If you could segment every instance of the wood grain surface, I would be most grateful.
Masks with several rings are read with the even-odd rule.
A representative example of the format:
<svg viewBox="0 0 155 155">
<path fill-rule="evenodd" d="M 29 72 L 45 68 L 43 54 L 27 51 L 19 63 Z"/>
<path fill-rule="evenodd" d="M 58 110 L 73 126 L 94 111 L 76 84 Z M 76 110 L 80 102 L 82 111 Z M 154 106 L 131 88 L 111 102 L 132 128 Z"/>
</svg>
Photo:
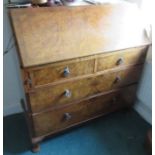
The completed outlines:
<svg viewBox="0 0 155 155">
<path fill-rule="evenodd" d="M 128 89 L 133 90 L 131 91 L 136 90 L 135 89 L 135 86 L 131 86 L 119 91 L 105 95 L 90 99 L 91 100 L 86 100 L 82 102 L 68 106 L 68 107 L 56 109 L 56 110 L 43 113 L 33 116 L 33 120 L 35 128 L 35 136 L 41 136 L 46 135 L 50 133 L 57 132 L 64 129 L 74 125 L 81 122 L 86 121 L 94 117 L 103 115 L 104 114 L 108 113 L 121 108 L 121 107 L 125 107 L 128 106 L 134 102 L 130 102 L 126 103 L 122 97 L 122 92 L 126 92 L 126 96 L 128 93 Z M 133 93 L 130 96 L 130 100 L 127 101 L 129 101 L 134 100 L 131 98 L 134 98 Z M 66 117 L 66 112 L 67 114 L 70 117 Z M 134 91 L 134 95 L 135 93 L 135 91 Z"/>
<path fill-rule="evenodd" d="M 127 69 L 99 75 L 94 77 L 85 78 L 80 80 L 67 82 L 62 84 L 59 84 L 54 86 L 43 88 L 38 89 L 33 92 L 34 93 L 29 93 L 30 102 L 32 111 L 33 113 L 42 111 L 51 107 L 59 106 L 61 105 L 68 104 L 71 102 L 96 94 L 107 91 L 125 86 L 130 84 L 135 83 L 139 80 L 141 73 L 142 66 L 137 66 L 139 67 L 134 67 Z M 70 95 L 68 98 L 65 94 L 66 90 L 70 91 Z"/>
<path fill-rule="evenodd" d="M 115 51 L 107 54 L 103 54 L 98 57 L 97 62 L 97 71 L 102 71 L 113 68 L 122 66 L 126 66 L 131 65 L 140 64 L 144 63 L 146 56 L 147 51 L 147 47 L 140 47 L 138 48 L 132 48 L 120 51 Z"/>
<path fill-rule="evenodd" d="M 117 50 L 149 44 L 150 43 L 145 33 L 142 18 L 139 11 L 135 5 L 121 3 L 119 4 L 115 4 L 93 5 L 74 7 L 53 7 L 18 9 L 11 9 L 10 11 L 12 23 L 18 46 L 22 64 L 25 67 L 44 64 L 74 58 L 86 56 L 109 51 Z"/>
<path fill-rule="evenodd" d="M 38 136 L 49 133 L 50 132 L 55 131 L 61 128 L 64 128 L 70 125 L 84 120 L 94 116 L 97 115 L 98 115 L 104 112 L 107 112 L 108 108 L 113 108 L 112 105 L 113 100 L 116 94 L 111 94 L 113 95 L 108 95 L 92 99 L 84 102 L 78 103 L 80 104 L 75 104 L 66 108 L 56 110 L 45 113 L 43 113 L 39 115 L 34 116 L 33 118 L 35 126 L 35 136 Z M 70 120 L 66 120 L 65 115 L 65 113 L 69 113 L 71 116 Z M 118 108 L 118 105 L 117 106 Z"/>
<path fill-rule="evenodd" d="M 59 83 L 67 82 L 71 80 L 84 77 L 93 75 L 95 73 L 101 72 L 113 69 L 117 69 L 121 67 L 126 67 L 134 65 L 142 64 L 144 63 L 147 51 L 147 46 L 141 46 L 143 47 L 130 48 L 125 50 L 115 51 L 107 53 L 90 56 L 81 58 L 77 58 L 70 60 L 53 63 L 46 65 L 45 65 L 23 69 L 23 75 L 26 74 L 23 78 L 24 83 L 26 92 L 27 91 L 40 87 L 42 87 Z M 66 77 L 64 73 L 64 72 L 67 67 L 68 69 L 69 73 Z M 31 79 L 31 85 L 26 81 L 30 79 Z"/>
<path fill-rule="evenodd" d="M 48 67 L 45 66 L 45 67 L 41 69 L 37 69 L 32 72 L 33 73 L 34 85 L 37 86 L 46 84 L 62 80 L 80 76 L 84 75 L 93 74 L 94 72 L 95 59 L 91 59 L 93 60 L 88 60 L 76 62 L 76 59 L 73 63 L 69 63 L 69 65 L 66 61 L 66 64 L 57 63 L 59 64 Z M 66 68 L 67 68 L 69 72 L 67 76 L 65 76 L 65 72 L 64 74 Z"/>
</svg>

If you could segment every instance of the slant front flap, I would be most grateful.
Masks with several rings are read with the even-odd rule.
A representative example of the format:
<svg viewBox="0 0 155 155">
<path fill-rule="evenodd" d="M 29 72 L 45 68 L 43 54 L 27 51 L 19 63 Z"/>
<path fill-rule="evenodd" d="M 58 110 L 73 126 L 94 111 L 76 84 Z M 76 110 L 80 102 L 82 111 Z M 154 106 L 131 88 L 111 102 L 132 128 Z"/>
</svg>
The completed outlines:
<svg viewBox="0 0 155 155">
<path fill-rule="evenodd" d="M 143 26 L 139 12 L 135 6 L 130 4 L 107 4 L 105 5 L 88 6 L 70 7 L 52 7 L 38 8 L 16 9 L 11 9 L 11 15 L 13 26 L 15 33 L 23 67 L 27 67 L 49 63 L 63 60 L 96 54 L 104 52 L 127 48 L 147 44 L 149 43 L 147 38 L 146 38 Z"/>
</svg>

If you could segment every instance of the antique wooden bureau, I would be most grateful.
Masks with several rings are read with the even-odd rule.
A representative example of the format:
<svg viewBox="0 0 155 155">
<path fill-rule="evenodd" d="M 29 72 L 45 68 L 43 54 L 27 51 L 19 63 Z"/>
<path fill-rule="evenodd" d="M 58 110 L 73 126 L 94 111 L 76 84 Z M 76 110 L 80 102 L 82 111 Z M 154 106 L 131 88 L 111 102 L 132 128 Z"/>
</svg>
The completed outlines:
<svg viewBox="0 0 155 155">
<path fill-rule="evenodd" d="M 150 43 L 147 37 L 143 26 L 143 22 L 139 10 L 133 5 L 125 3 L 114 4 L 94 5 L 71 7 L 53 7 L 18 9 L 14 9 L 10 10 L 11 19 L 14 32 L 16 38 L 17 46 L 21 64 L 21 70 L 23 79 L 23 83 L 26 96 L 26 103 L 24 107 L 28 122 L 34 151 L 38 150 L 38 143 L 46 137 L 60 132 L 93 119 L 122 108 L 131 106 L 134 102 L 136 91 L 137 82 L 139 81 L 148 47 Z"/>
</svg>

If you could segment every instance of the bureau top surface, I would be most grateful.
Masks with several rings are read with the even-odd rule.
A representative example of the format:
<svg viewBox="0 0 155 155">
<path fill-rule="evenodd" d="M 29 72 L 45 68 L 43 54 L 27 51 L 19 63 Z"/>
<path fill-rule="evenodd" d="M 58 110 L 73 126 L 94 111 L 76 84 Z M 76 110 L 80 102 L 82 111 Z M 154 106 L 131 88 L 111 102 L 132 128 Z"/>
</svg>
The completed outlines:
<svg viewBox="0 0 155 155">
<path fill-rule="evenodd" d="M 116 50 L 139 46 L 149 44 L 149 41 L 147 37 L 143 26 L 143 22 L 139 11 L 135 5 L 127 4 L 105 4 L 103 5 L 93 5 L 73 7 L 64 7 L 66 6 L 58 7 L 30 8 L 24 9 L 14 9 L 10 10 L 11 20 L 12 18 L 12 23 L 21 59 L 22 66 L 27 67 L 44 64 L 80 57 L 111 51 Z"/>
</svg>

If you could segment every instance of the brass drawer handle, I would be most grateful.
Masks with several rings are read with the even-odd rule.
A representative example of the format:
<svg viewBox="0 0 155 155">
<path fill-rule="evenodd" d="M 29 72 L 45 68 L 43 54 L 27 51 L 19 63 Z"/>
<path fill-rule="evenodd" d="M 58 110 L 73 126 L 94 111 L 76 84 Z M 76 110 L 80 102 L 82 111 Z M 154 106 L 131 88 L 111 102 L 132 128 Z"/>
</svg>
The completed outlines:
<svg viewBox="0 0 155 155">
<path fill-rule="evenodd" d="M 114 81 L 114 84 L 116 84 L 120 82 L 121 81 L 121 77 L 119 76 L 117 76 Z"/>
<path fill-rule="evenodd" d="M 64 96 L 69 98 L 70 96 L 71 98 L 71 91 L 67 89 L 66 89 L 64 93 Z"/>
<path fill-rule="evenodd" d="M 71 119 L 72 117 L 70 113 L 64 113 L 64 119 L 67 121 Z"/>
<path fill-rule="evenodd" d="M 64 67 L 64 72 L 63 73 L 64 77 L 66 77 L 70 75 L 70 71 L 68 67 L 66 67 L 65 69 Z"/>
<path fill-rule="evenodd" d="M 123 58 L 119 58 L 116 63 L 116 65 L 122 65 L 124 62 Z"/>
</svg>

